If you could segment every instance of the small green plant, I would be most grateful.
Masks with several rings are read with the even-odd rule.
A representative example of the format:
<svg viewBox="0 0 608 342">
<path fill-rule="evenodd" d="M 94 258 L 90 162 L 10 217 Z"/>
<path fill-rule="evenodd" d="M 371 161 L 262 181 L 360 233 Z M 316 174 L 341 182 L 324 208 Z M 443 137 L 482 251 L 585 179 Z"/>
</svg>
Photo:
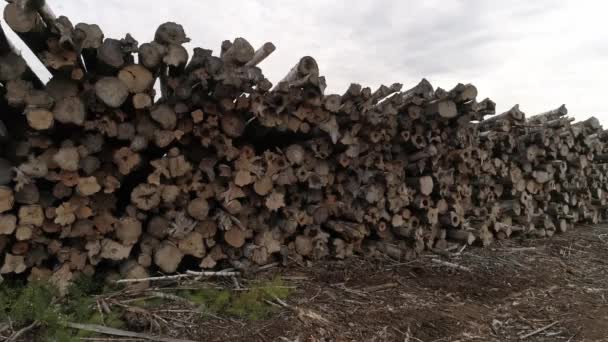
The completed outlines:
<svg viewBox="0 0 608 342">
<path fill-rule="evenodd" d="M 60 298 L 58 290 L 48 283 L 38 283 L 6 282 L 0 285 L 0 321 L 11 320 L 16 329 L 38 322 L 38 329 L 34 331 L 36 341 L 63 342 L 78 341 L 82 338 L 95 336 L 87 331 L 75 331 L 66 327 L 67 322 L 98 324 L 116 328 L 124 328 L 123 313 L 119 308 L 113 308 L 111 313 L 102 315 L 98 312 L 94 296 L 108 291 L 103 282 L 96 279 L 82 277 L 75 280 L 68 290 L 66 296 Z M 269 318 L 278 308 L 268 303 L 278 298 L 282 300 L 286 299 L 290 291 L 281 279 L 276 278 L 272 280 L 255 282 L 250 285 L 248 289 L 236 291 L 206 287 L 201 289 L 176 291 L 176 295 L 198 305 L 204 317 L 208 314 L 223 315 L 254 320 Z M 131 305 L 150 309 L 160 306 L 173 300 L 161 298 L 148 298 L 140 301 L 132 302 Z"/>
<path fill-rule="evenodd" d="M 253 284 L 249 289 L 242 291 L 237 291 L 221 290 L 210 288 L 206 288 L 195 290 L 183 291 L 180 295 L 199 305 L 202 313 L 223 314 L 231 316 L 253 320 L 263 319 L 267 318 L 276 311 L 276 307 L 268 303 L 276 298 L 282 299 L 286 299 L 289 294 L 289 290 L 280 278 L 276 278 L 272 280 L 260 282 Z"/>
<path fill-rule="evenodd" d="M 109 315 L 104 316 L 104 322 L 102 322 L 101 317 L 94 307 L 95 301 L 93 296 L 104 291 L 103 282 L 84 276 L 76 279 L 69 288 L 66 296 L 60 297 L 57 289 L 48 283 L 31 282 L 27 284 L 20 282 L 7 282 L 0 285 L 0 321 L 10 319 L 16 328 L 24 327 L 36 321 L 39 327 L 37 340 L 53 342 L 63 342 L 78 341 L 77 337 L 84 337 L 80 331 L 74 334 L 72 330 L 65 327 L 65 322 L 74 322 L 98 324 L 104 323 L 109 326 L 116 327 L 121 326 L 120 313 L 114 312 Z"/>
<path fill-rule="evenodd" d="M 141 298 L 143 299 L 136 300 L 132 302 L 132 305 L 144 308 L 156 308 L 163 304 L 169 302 L 165 299 L 161 298 Z"/>
<path fill-rule="evenodd" d="M 52 341 L 70 341 L 65 338 L 67 332 L 61 323 L 65 322 L 67 318 L 65 314 L 59 310 L 56 301 L 58 292 L 55 288 L 47 284 L 32 282 L 25 286 L 19 283 L 12 283 L 4 284 L 0 289 L 0 318 L 7 319 L 11 319 L 15 327 L 19 327 L 26 326 L 34 322 L 38 322 L 39 326 L 44 329 L 45 340 Z"/>
<path fill-rule="evenodd" d="M 93 296 L 103 293 L 104 289 L 103 285 L 103 281 L 97 281 L 93 277 L 81 276 L 74 280 L 68 289 L 67 294 L 61 301 L 60 310 L 68 317 L 70 321 L 82 323 L 88 322 L 89 317 L 96 311 L 92 309 L 95 304 L 95 300 Z"/>
</svg>

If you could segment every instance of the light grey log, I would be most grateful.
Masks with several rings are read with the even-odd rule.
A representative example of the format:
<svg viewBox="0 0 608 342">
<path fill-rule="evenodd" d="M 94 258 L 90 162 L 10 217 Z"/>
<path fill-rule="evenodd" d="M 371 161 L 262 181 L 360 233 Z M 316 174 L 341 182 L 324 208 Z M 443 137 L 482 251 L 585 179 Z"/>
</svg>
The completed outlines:
<svg viewBox="0 0 608 342">
<path fill-rule="evenodd" d="M 262 47 L 255 51 L 253 58 L 252 58 L 244 65 L 249 66 L 256 66 L 260 63 L 276 50 L 276 49 L 275 45 L 271 42 L 265 42 Z"/>
<path fill-rule="evenodd" d="M 568 114 L 568 111 L 564 103 L 556 109 L 551 110 L 546 112 L 535 115 L 529 117 L 527 121 L 533 124 L 543 124 L 549 121 L 555 120 L 560 118 Z"/>
<path fill-rule="evenodd" d="M 248 41 L 241 37 L 237 37 L 234 41 L 230 47 L 222 56 L 222 60 L 227 64 L 240 66 L 245 64 L 253 58 L 255 53 L 254 49 Z"/>
<path fill-rule="evenodd" d="M 289 84 L 301 78 L 303 78 L 309 75 L 314 76 L 319 76 L 319 69 L 317 63 L 315 59 L 309 56 L 304 56 L 300 60 L 288 73 L 279 83 L 285 83 Z"/>
<path fill-rule="evenodd" d="M 425 108 L 425 115 L 429 116 L 438 115 L 442 117 L 447 119 L 456 117 L 458 114 L 456 103 L 451 100 L 437 100 L 428 104 Z"/>
</svg>

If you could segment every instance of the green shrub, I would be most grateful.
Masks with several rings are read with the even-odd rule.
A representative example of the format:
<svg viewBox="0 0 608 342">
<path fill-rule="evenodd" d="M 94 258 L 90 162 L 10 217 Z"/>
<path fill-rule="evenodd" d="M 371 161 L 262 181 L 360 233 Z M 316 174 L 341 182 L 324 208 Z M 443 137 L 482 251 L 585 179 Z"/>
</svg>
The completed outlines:
<svg viewBox="0 0 608 342">
<path fill-rule="evenodd" d="M 33 282 L 26 284 L 19 282 L 7 282 L 0 285 L 0 321 L 10 319 L 16 328 L 21 328 L 37 321 L 40 325 L 38 340 L 53 342 L 66 342 L 77 341 L 76 337 L 82 337 L 79 332 L 75 336 L 71 329 L 65 328 L 65 322 L 75 322 L 101 324 L 101 317 L 95 307 L 94 295 L 104 292 L 103 283 L 92 278 L 82 276 L 75 280 L 69 288 L 66 296 L 61 299 L 58 295 L 58 290 L 50 284 Z M 104 316 L 106 325 L 114 327 L 121 327 L 120 314 L 114 313 Z"/>
<path fill-rule="evenodd" d="M 276 278 L 270 281 L 266 281 L 255 283 L 248 289 L 243 291 L 238 291 L 220 290 L 212 288 L 204 288 L 195 290 L 183 291 L 180 295 L 197 304 L 202 313 L 223 314 L 240 318 L 245 318 L 253 320 L 268 318 L 271 314 L 275 312 L 276 307 L 266 302 L 275 298 L 284 299 L 289 295 L 289 290 L 280 278 Z"/>
<path fill-rule="evenodd" d="M 124 328 L 125 324 L 122 319 L 122 311 L 118 308 L 113 308 L 112 312 L 103 316 L 98 312 L 94 296 L 109 291 L 101 280 L 81 276 L 70 286 L 66 296 L 59 298 L 57 289 L 50 284 L 36 283 L 6 282 L 0 285 L 0 321 L 11 320 L 16 330 L 37 321 L 40 328 L 33 332 L 37 341 L 62 342 L 78 341 L 81 337 L 93 337 L 94 333 L 73 330 L 65 327 L 65 322 L 73 322 L 104 325 L 116 328 Z M 197 305 L 202 314 L 224 315 L 255 320 L 268 318 L 278 309 L 267 302 L 276 298 L 286 299 L 290 292 L 281 279 L 277 278 L 269 281 L 254 282 L 248 289 L 241 291 L 233 291 L 208 287 L 195 290 L 180 290 L 176 294 Z M 171 299 L 153 298 L 130 303 L 131 305 L 152 308 L 171 302 Z"/>
</svg>

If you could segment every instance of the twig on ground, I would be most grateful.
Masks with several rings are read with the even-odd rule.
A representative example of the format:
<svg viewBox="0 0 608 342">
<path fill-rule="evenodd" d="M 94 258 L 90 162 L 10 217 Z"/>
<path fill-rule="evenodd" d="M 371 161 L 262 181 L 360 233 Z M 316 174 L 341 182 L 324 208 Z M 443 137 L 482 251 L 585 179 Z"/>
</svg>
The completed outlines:
<svg viewBox="0 0 608 342">
<path fill-rule="evenodd" d="M 548 329 L 554 326 L 559 323 L 559 321 L 555 321 L 555 322 L 549 324 L 531 332 L 527 334 L 523 335 L 520 336 L 520 339 L 525 339 L 535 335 Z"/>
<path fill-rule="evenodd" d="M 231 277 L 240 276 L 240 273 L 235 271 L 219 271 L 215 272 L 211 271 L 193 271 L 189 270 L 185 273 L 192 275 L 207 277 Z"/>
<path fill-rule="evenodd" d="M 412 335 L 411 330 L 409 324 L 408 327 L 405 338 L 404 342 L 409 342 L 414 341 L 423 342 L 423 341 L 419 339 Z"/>
<path fill-rule="evenodd" d="M 571 342 L 579 333 L 582 329 L 582 327 L 578 327 L 576 331 L 566 342 Z"/>
<path fill-rule="evenodd" d="M 16 332 L 7 339 L 6 342 L 11 342 L 15 341 L 21 336 L 27 332 L 39 326 L 40 322 L 38 321 L 34 321 L 29 325 L 23 328 Z"/>
<path fill-rule="evenodd" d="M 459 250 L 459 251 L 453 254 L 456 256 L 461 255 L 465 249 L 466 249 L 468 245 L 467 244 L 463 244 L 463 245 Z"/>
<path fill-rule="evenodd" d="M 276 296 L 272 295 L 273 299 L 281 306 L 285 308 L 289 309 L 295 312 L 300 320 L 306 324 L 306 318 L 316 321 L 323 324 L 330 324 L 331 322 L 312 310 L 298 307 L 290 305 L 285 302 Z"/>
<path fill-rule="evenodd" d="M 105 338 L 97 337 L 80 337 L 79 340 L 84 341 L 108 342 L 112 341 L 113 342 L 119 342 L 117 341 L 124 342 L 139 342 L 142 340 L 138 338 L 109 338 L 103 337 Z"/>
<path fill-rule="evenodd" d="M 280 308 L 284 307 L 283 306 L 276 303 L 270 300 L 265 300 L 267 299 L 263 300 L 268 304 L 275 307 Z"/>
<path fill-rule="evenodd" d="M 341 283 L 337 284 L 333 284 L 329 286 L 332 286 L 348 293 L 354 294 L 364 298 L 368 298 L 368 294 L 364 292 L 357 290 L 351 289 L 345 286 L 344 283 Z"/>
<path fill-rule="evenodd" d="M 432 259 L 431 261 L 436 264 L 438 264 L 447 267 L 457 269 L 462 271 L 471 272 L 473 271 L 470 268 L 460 265 L 454 263 L 441 260 L 437 259 Z"/>
<path fill-rule="evenodd" d="M 102 308 L 106 315 L 107 314 L 111 314 L 111 310 L 110 307 L 107 302 L 104 298 L 99 298 L 98 301 L 101 305 Z"/>
<path fill-rule="evenodd" d="M 104 326 L 92 324 L 84 324 L 68 322 L 64 324 L 64 325 L 70 328 L 80 330 L 99 333 L 109 335 L 128 337 L 143 339 L 151 341 L 164 342 L 196 342 L 192 340 L 188 340 L 178 339 L 166 337 L 154 336 L 142 333 L 138 333 Z"/>
<path fill-rule="evenodd" d="M 537 247 L 514 247 L 510 248 L 503 248 L 499 250 L 502 250 L 512 252 L 518 252 L 529 251 L 533 251 L 537 250 Z"/>
<path fill-rule="evenodd" d="M 452 253 L 445 249 L 432 248 L 431 251 L 433 253 L 441 256 L 448 257 L 448 258 L 452 256 Z"/>
<path fill-rule="evenodd" d="M 260 272 L 276 267 L 280 265 L 278 262 L 274 262 L 272 263 L 271 263 L 261 266 L 255 271 L 256 273 Z"/>
<path fill-rule="evenodd" d="M 174 280 L 186 278 L 201 277 L 233 277 L 241 275 L 239 272 L 219 271 L 215 272 L 209 271 L 204 271 L 200 272 L 187 270 L 185 274 L 180 274 L 167 276 L 149 277 L 145 278 L 129 279 L 124 279 L 116 280 L 115 283 L 129 283 L 149 281 Z"/>
<path fill-rule="evenodd" d="M 458 249 L 458 245 L 454 244 L 454 245 L 449 246 L 444 250 L 451 251 Z"/>
<path fill-rule="evenodd" d="M 100 315 L 101 321 L 102 324 L 105 325 L 105 316 L 102 308 L 100 302 L 100 300 L 96 300 L 96 306 L 98 311 Z"/>
<path fill-rule="evenodd" d="M 310 279 L 309 277 L 305 276 L 283 276 L 281 277 L 283 280 L 294 281 L 306 281 Z"/>
<path fill-rule="evenodd" d="M 390 283 L 383 284 L 372 286 L 366 287 L 362 289 L 365 292 L 375 292 L 380 291 L 399 286 L 399 284 L 394 282 L 392 282 Z"/>
<path fill-rule="evenodd" d="M 192 304 L 190 301 L 182 297 L 173 294 L 160 292 L 154 291 L 150 292 L 150 294 L 154 297 L 162 299 L 166 299 L 175 301 L 180 302 Z"/>
<path fill-rule="evenodd" d="M 130 283 L 139 282 L 149 281 L 170 280 L 174 280 L 186 278 L 192 278 L 192 276 L 188 274 L 178 274 L 176 275 L 167 276 L 149 277 L 145 278 L 127 279 L 120 279 L 115 281 L 115 283 Z"/>
<path fill-rule="evenodd" d="M 258 331 L 256 334 L 257 336 L 261 338 L 264 342 L 267 342 L 267 339 Z"/>
<path fill-rule="evenodd" d="M 232 280 L 236 290 L 241 289 L 241 287 L 236 277 L 231 277 Z"/>
</svg>

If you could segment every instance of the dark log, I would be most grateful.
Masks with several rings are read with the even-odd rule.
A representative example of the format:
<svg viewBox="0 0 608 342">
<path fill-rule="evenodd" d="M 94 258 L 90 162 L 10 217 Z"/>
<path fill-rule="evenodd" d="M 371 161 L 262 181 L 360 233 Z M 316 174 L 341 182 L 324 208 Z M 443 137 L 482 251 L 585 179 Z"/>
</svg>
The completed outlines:
<svg viewBox="0 0 608 342">
<path fill-rule="evenodd" d="M 138 54 L 139 61 L 142 65 L 151 70 L 155 71 L 159 68 L 165 53 L 166 48 L 163 46 L 155 42 L 141 44 L 139 48 L 139 56 Z"/>
<path fill-rule="evenodd" d="M 129 90 L 127 86 L 123 81 L 116 77 L 104 77 L 95 83 L 95 92 L 98 98 L 107 106 L 113 108 L 117 108 L 121 106 L 126 100 L 129 94 Z"/>
<path fill-rule="evenodd" d="M 30 68 L 22 57 L 20 53 L 13 45 L 6 36 L 2 27 L 0 27 L 0 81 L 6 82 L 7 81 L 20 79 L 31 82 L 36 88 L 42 88 L 42 83 L 38 77 Z"/>
<path fill-rule="evenodd" d="M 241 136 L 244 133 L 246 125 L 245 119 L 241 116 L 237 114 L 233 113 L 225 113 L 221 118 L 221 127 L 223 132 L 228 136 L 234 138 Z"/>
<path fill-rule="evenodd" d="M 447 237 L 451 240 L 452 240 L 469 245 L 471 245 L 475 242 L 476 238 L 475 234 L 470 231 L 464 230 L 452 229 L 448 229 L 447 232 Z"/>
<path fill-rule="evenodd" d="M 97 50 L 97 61 L 102 65 L 97 67 L 97 70 L 99 70 L 106 74 L 114 74 L 118 70 L 125 65 L 127 61 L 125 60 L 121 42 L 120 40 L 110 38 L 106 38 L 101 45 Z"/>
<path fill-rule="evenodd" d="M 87 70 L 93 70 L 96 68 L 97 50 L 102 45 L 103 41 L 104 35 L 101 29 L 98 25 L 94 24 L 79 23 L 74 26 L 73 39 L 76 49 L 81 53 Z"/>
<path fill-rule="evenodd" d="M 169 44 L 180 45 L 189 42 L 190 40 L 186 35 L 182 26 L 174 22 L 167 22 L 160 25 L 157 29 L 155 33 L 154 39 L 157 43 L 165 45 L 171 45 Z"/>
<path fill-rule="evenodd" d="M 177 122 L 177 118 L 174 109 L 167 104 L 159 104 L 155 106 L 150 110 L 150 115 L 154 120 L 160 124 L 163 129 L 171 130 L 175 128 Z"/>
<path fill-rule="evenodd" d="M 81 126 L 84 124 L 86 117 L 86 111 L 85 106 L 83 102 L 80 98 L 76 97 L 67 97 L 58 101 L 55 106 L 53 110 L 53 116 L 56 121 L 63 123 L 69 123 Z"/>
</svg>

